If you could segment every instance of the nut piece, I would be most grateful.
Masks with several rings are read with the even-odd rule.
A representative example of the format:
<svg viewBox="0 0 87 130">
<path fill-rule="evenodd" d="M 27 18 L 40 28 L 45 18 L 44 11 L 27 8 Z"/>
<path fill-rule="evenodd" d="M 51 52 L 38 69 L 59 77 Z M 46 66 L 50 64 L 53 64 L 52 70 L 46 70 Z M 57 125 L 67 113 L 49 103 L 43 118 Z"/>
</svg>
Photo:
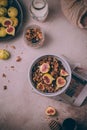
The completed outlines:
<svg viewBox="0 0 87 130">
<path fill-rule="evenodd" d="M 50 106 L 48 108 L 47 106 L 45 113 L 47 114 L 45 115 L 54 116 L 56 113 L 56 109 L 54 107 Z"/>
<path fill-rule="evenodd" d="M 19 55 L 18 57 L 17 55 L 16 62 L 20 62 L 22 59 Z"/>
</svg>

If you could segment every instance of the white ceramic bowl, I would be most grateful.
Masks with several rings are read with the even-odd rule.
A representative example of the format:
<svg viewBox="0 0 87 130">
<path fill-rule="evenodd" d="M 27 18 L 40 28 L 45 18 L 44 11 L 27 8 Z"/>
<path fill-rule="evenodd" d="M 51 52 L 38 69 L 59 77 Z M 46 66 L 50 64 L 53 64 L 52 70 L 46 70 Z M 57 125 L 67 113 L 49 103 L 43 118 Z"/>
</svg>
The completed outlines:
<svg viewBox="0 0 87 130">
<path fill-rule="evenodd" d="M 71 69 L 68 63 L 65 59 L 60 56 L 50 55 L 46 55 L 42 56 L 38 58 L 35 60 L 34 61 L 30 66 L 28 70 L 28 79 L 29 83 L 35 92 L 39 94 L 44 96 L 53 97 L 59 95 L 65 91 L 68 87 L 71 81 Z M 66 84 L 65 86 L 58 90 L 59 91 L 49 93 L 47 92 L 48 93 L 40 91 L 36 88 L 35 88 L 34 84 L 32 80 L 32 72 L 33 74 L 32 70 L 36 63 L 37 63 L 42 59 L 48 56 L 49 56 L 54 57 L 60 61 L 61 61 L 62 64 L 65 69 L 68 73 L 69 74 L 66 78 L 67 83 Z"/>
</svg>

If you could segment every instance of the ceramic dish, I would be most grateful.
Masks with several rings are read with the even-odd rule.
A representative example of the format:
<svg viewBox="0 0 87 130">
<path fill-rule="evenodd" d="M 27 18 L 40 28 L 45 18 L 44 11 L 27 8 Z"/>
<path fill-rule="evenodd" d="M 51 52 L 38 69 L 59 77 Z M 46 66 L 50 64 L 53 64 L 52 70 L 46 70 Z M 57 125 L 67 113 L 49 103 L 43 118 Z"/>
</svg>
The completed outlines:
<svg viewBox="0 0 87 130">
<path fill-rule="evenodd" d="M 31 86 L 35 91 L 37 93 L 41 95 L 48 96 L 56 96 L 64 92 L 68 87 L 70 83 L 71 79 L 71 70 L 69 65 L 65 59 L 60 56 L 50 55 L 45 55 L 40 57 L 35 60 L 34 61 L 29 68 L 28 73 L 28 78 L 29 82 L 31 85 Z M 61 78 L 64 79 L 65 84 L 62 86 L 58 86 L 57 81 L 59 82 L 59 77 L 63 77 Z M 38 88 L 38 84 L 40 85 L 40 83 L 45 85 L 45 87 L 39 86 L 43 88 L 39 89 Z M 61 75 L 61 70 L 65 70 L 66 74 L 67 75 Z M 48 81 L 50 82 L 44 82 L 47 80 L 42 80 L 46 78 L 45 76 L 48 76 Z M 56 63 L 58 64 L 55 64 L 56 66 L 55 68 L 54 64 L 54 63 Z M 52 71 L 56 72 L 54 75 Z M 52 60 L 48 60 L 49 57 L 49 59 L 51 58 Z M 45 65 L 44 69 L 43 66 L 43 65 Z"/>
<path fill-rule="evenodd" d="M 0 41 L 6 41 L 11 39 L 15 37 L 16 37 L 20 30 L 22 26 L 23 18 L 23 13 L 22 8 L 18 0 L 8 0 L 8 6 L 5 8 L 8 9 L 11 7 L 13 7 L 17 8 L 18 12 L 17 19 L 18 17 L 18 24 L 16 28 L 15 26 L 15 35 L 14 36 L 12 35 L 8 35 L 8 34 L 4 37 L 0 37 Z M 8 19 L 8 16 L 7 17 Z"/>
</svg>

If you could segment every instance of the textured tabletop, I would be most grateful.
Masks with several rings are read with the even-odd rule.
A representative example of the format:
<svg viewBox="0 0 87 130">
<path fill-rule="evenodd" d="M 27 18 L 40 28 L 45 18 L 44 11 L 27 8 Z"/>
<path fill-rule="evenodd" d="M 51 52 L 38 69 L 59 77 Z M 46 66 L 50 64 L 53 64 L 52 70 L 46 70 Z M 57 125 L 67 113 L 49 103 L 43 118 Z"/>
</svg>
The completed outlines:
<svg viewBox="0 0 87 130">
<path fill-rule="evenodd" d="M 70 104 L 66 104 L 60 101 L 56 100 L 36 94 L 31 88 L 30 84 L 28 82 L 28 70 L 31 65 L 32 62 L 38 57 L 42 55 L 48 54 L 61 55 L 65 55 L 73 63 L 78 63 L 83 67 L 87 68 L 87 30 L 83 30 L 76 27 L 67 21 L 67 20 L 64 16 L 61 10 L 60 1 L 56 0 L 55 1 L 51 0 L 48 0 L 49 6 L 49 14 L 45 22 L 41 23 L 33 20 L 30 16 L 29 11 L 29 7 L 30 1 L 28 0 L 20 0 L 21 3 L 23 8 L 24 13 L 24 17 L 23 28 L 21 28 L 21 31 L 19 35 L 14 39 L 13 40 L 2 43 L 1 41 L 0 45 L 0 49 L 6 49 L 11 53 L 11 57 L 9 60 L 3 61 L 5 60 L 0 60 L 0 129 L 3 130 L 50 130 L 48 124 L 49 120 L 53 119 L 58 120 L 61 124 L 65 118 L 70 117 L 76 119 L 81 126 L 80 127 L 81 130 L 86 130 L 87 128 L 87 105 L 84 105 L 80 107 L 71 106 Z M 40 26 L 43 30 L 45 34 L 45 39 L 44 46 L 40 48 L 36 49 L 33 48 L 26 45 L 26 43 L 24 39 L 24 32 L 26 27 L 32 24 L 36 24 Z M 58 113 L 56 116 L 52 117 L 46 116 L 45 111 L 45 109 L 49 106 L 54 106 L 56 109 Z M 21 57 L 21 61 L 17 62 L 17 57 L 19 56 Z"/>
</svg>

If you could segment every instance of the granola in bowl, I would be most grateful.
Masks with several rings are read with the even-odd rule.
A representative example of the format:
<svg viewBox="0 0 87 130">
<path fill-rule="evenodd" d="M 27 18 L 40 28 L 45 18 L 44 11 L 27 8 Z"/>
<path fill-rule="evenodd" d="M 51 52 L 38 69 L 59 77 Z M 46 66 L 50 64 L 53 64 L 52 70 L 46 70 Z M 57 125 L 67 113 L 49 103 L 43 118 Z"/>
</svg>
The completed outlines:
<svg viewBox="0 0 87 130">
<path fill-rule="evenodd" d="M 43 56 L 37 59 L 33 64 L 30 70 L 30 72 L 28 72 L 29 76 L 29 77 L 31 84 L 35 90 L 36 91 L 42 94 L 43 95 L 49 96 L 58 95 L 64 91 L 68 86 L 71 80 L 71 72 L 70 68 L 68 64 L 65 60 L 60 57 L 59 57 L 52 55 L 47 55 Z"/>
</svg>

